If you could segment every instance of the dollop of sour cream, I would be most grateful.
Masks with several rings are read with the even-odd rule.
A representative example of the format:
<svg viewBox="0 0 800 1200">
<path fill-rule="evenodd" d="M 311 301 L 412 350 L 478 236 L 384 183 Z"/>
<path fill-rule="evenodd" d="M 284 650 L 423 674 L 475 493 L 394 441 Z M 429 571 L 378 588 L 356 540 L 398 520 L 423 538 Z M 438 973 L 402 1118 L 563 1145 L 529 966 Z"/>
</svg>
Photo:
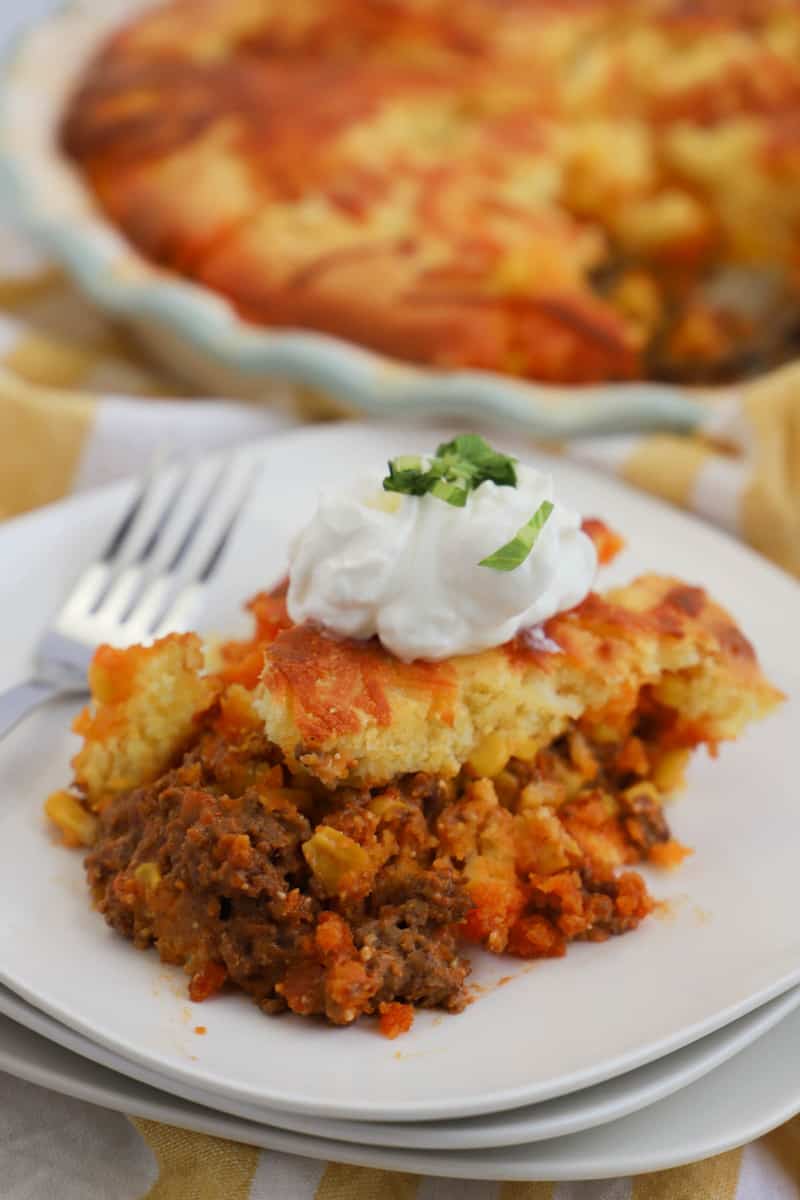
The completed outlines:
<svg viewBox="0 0 800 1200">
<path fill-rule="evenodd" d="M 287 603 L 290 617 L 297 623 L 310 620 L 341 636 L 365 640 L 376 634 L 384 646 L 401 660 L 439 660 L 496 646 L 578 604 L 590 591 L 598 565 L 593 541 L 582 532 L 579 515 L 555 499 L 552 477 L 520 462 L 515 486 L 500 486 L 487 480 L 470 493 L 464 507 L 458 508 L 430 494 L 415 496 L 384 492 L 380 473 L 364 475 L 341 489 L 323 492 L 315 516 L 294 542 L 291 552 Z M 554 506 L 527 558 L 512 571 L 502 572 L 477 564 L 515 536 L 546 499 Z"/>
</svg>

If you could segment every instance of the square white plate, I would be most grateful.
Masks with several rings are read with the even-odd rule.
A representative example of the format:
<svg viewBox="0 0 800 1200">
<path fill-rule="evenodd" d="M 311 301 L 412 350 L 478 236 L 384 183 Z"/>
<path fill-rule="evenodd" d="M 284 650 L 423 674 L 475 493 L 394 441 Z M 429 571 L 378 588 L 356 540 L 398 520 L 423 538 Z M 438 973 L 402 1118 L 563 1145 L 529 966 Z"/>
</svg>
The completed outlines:
<svg viewBox="0 0 800 1200">
<path fill-rule="evenodd" d="M 422 1012 L 401 1042 L 385 1042 L 368 1021 L 340 1030 L 295 1017 L 266 1018 L 243 996 L 223 995 L 198 1007 L 187 1002 L 184 977 L 111 933 L 88 907 L 80 858 L 53 843 L 41 814 L 44 795 L 66 782 L 75 740 L 68 731 L 69 709 L 56 704 L 27 722 L 0 746 L 0 905 L 0 981 L 65 1023 L 136 1062 L 219 1095 L 317 1115 L 364 1120 L 412 1120 L 457 1117 L 520 1106 L 583 1088 L 641 1065 L 709 1033 L 800 981 L 800 955 L 797 785 L 790 766 L 798 731 L 798 705 L 794 698 L 714 761 L 699 756 L 690 773 L 689 788 L 670 813 L 675 834 L 697 851 L 677 873 L 648 873 L 654 894 L 669 901 L 670 919 L 651 919 L 633 934 L 604 944 L 574 946 L 566 958 L 525 967 L 511 960 L 476 954 L 475 977 L 485 986 L 512 972 L 509 986 L 491 989 L 457 1018 Z M 657 569 L 705 585 L 730 607 L 758 648 L 767 674 L 793 698 L 800 693 L 800 590 L 794 582 L 725 536 L 615 482 L 566 463 L 549 460 L 561 495 L 585 513 L 601 515 L 626 535 L 630 548 L 608 572 L 606 582 Z M 288 538 L 314 507 L 316 486 L 348 476 L 368 463 L 435 443 L 435 433 L 343 424 L 288 434 L 251 451 L 264 459 L 260 483 L 204 613 L 206 629 L 230 627 L 243 597 L 275 581 L 283 571 Z M 100 546 L 124 507 L 131 488 L 119 485 L 53 507 L 0 528 L 0 685 L 26 675 L 32 645 L 73 575 Z M 208 1027 L 204 1038 L 192 1033 L 198 1023 Z"/>
<path fill-rule="evenodd" d="M 800 1005 L 800 988 L 793 988 L 711 1034 L 646 1065 L 589 1088 L 522 1108 L 452 1120 L 395 1123 L 335 1120 L 245 1103 L 215 1093 L 207 1095 L 203 1090 L 130 1061 L 56 1020 L 0 985 L 0 1013 L 53 1042 L 117 1073 L 179 1098 L 258 1124 L 362 1146 L 394 1147 L 399 1149 L 459 1151 L 525 1145 L 595 1128 L 644 1109 L 693 1084 L 762 1037 Z"/>
<path fill-rule="evenodd" d="M 794 1013 L 740 1054 L 686 1089 L 629 1117 L 584 1132 L 532 1144 L 471 1151 L 403 1149 L 335 1142 L 315 1134 L 303 1135 L 244 1120 L 172 1096 L 87 1060 L 33 1033 L 5 1017 L 0 1017 L 0 1070 L 44 1087 L 112 1110 L 288 1154 L 383 1169 L 470 1180 L 571 1181 L 626 1176 L 648 1171 L 658 1171 L 701 1160 L 753 1140 L 800 1112 L 800 1013 Z M 442 1198 L 462 1195 L 458 1187 L 443 1189 Z M 295 1168 L 305 1176 L 304 1164 L 285 1164 L 290 1172 Z"/>
</svg>

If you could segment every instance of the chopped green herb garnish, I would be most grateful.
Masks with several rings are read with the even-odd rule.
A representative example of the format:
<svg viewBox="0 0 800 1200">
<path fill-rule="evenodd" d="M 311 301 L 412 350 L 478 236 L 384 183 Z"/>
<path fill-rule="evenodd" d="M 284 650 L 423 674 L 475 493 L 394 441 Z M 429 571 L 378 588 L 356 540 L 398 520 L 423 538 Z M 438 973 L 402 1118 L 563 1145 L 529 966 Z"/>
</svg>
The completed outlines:
<svg viewBox="0 0 800 1200">
<path fill-rule="evenodd" d="M 442 478 L 436 481 L 430 489 L 430 494 L 454 506 L 465 507 L 469 488 L 464 480 L 449 481 Z"/>
<path fill-rule="evenodd" d="M 505 572 L 513 571 L 526 560 L 534 546 L 542 529 L 553 511 L 553 503 L 544 500 L 528 522 L 520 528 L 512 539 L 486 558 L 480 561 L 478 565 Z"/>
<path fill-rule="evenodd" d="M 430 490 L 429 479 L 429 472 L 422 471 L 421 462 L 419 467 L 405 467 L 398 465 L 409 458 L 389 461 L 389 474 L 383 481 L 383 490 L 391 492 L 395 492 L 412 495 L 422 495 Z"/>
<path fill-rule="evenodd" d="M 437 450 L 437 457 L 446 463 L 451 464 L 457 469 L 467 469 L 477 481 L 473 486 L 478 486 L 478 482 L 490 480 L 500 486 L 516 486 L 517 480 L 515 467 L 516 459 L 495 450 L 478 434 L 465 434 L 457 437 L 451 442 L 441 444 Z"/>
<path fill-rule="evenodd" d="M 414 471 L 420 471 L 422 468 L 422 460 L 420 456 L 405 455 L 407 456 L 400 456 L 394 460 L 394 465 L 399 472 Z"/>
<path fill-rule="evenodd" d="M 441 444 L 426 466 L 422 457 L 410 455 L 399 456 L 388 463 L 389 473 L 383 481 L 383 490 L 418 496 L 429 493 L 453 506 L 464 507 L 470 492 L 489 480 L 500 486 L 517 486 L 515 459 L 493 449 L 479 434 L 462 434 L 449 442 Z"/>
</svg>

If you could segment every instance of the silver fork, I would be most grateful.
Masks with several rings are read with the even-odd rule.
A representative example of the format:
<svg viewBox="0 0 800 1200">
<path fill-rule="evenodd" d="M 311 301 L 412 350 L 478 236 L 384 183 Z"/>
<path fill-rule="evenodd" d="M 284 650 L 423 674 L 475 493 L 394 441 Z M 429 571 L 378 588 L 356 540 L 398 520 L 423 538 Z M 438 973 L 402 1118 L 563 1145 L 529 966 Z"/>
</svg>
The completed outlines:
<svg viewBox="0 0 800 1200">
<path fill-rule="evenodd" d="M 122 647 L 187 629 L 208 582 L 217 569 L 255 479 L 256 464 L 245 451 L 227 456 L 215 470 L 203 464 L 168 470 L 151 469 L 100 556 L 83 571 L 52 624 L 36 648 L 32 678 L 0 694 L 0 738 L 4 737 L 23 717 L 52 698 L 88 693 L 87 670 L 95 649 L 102 643 Z"/>
</svg>

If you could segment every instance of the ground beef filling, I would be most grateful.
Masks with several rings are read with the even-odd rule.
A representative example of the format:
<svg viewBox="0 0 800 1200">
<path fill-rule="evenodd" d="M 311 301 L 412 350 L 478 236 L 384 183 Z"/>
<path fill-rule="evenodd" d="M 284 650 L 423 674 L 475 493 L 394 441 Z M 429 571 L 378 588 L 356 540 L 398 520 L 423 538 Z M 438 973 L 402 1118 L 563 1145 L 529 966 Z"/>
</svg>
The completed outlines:
<svg viewBox="0 0 800 1200">
<path fill-rule="evenodd" d="M 513 758 L 496 779 L 472 778 L 468 769 L 454 782 L 421 775 L 403 777 L 384 789 L 325 789 L 316 781 L 291 776 L 274 748 L 255 735 L 234 746 L 208 731 L 174 768 L 148 786 L 117 796 L 100 812 L 98 837 L 85 862 L 94 901 L 110 925 L 141 948 L 154 945 L 165 962 L 183 965 L 190 976 L 191 999 L 204 1000 L 229 981 L 244 990 L 267 1012 L 290 1010 L 345 1025 L 363 1013 L 379 1014 L 382 1031 L 393 1037 L 411 1024 L 411 1006 L 460 1010 L 468 1000 L 466 943 L 527 958 L 560 955 L 572 940 L 598 941 L 633 929 L 653 906 L 641 876 L 618 868 L 654 855 L 654 848 L 671 845 L 656 789 L 630 770 L 640 759 L 628 749 L 605 763 L 580 739 L 566 739 L 527 764 Z"/>
<path fill-rule="evenodd" d="M 234 782 L 229 763 L 214 762 L 220 747 L 208 741 L 157 782 L 117 797 L 101 814 L 99 836 L 85 863 L 94 900 L 110 925 L 142 948 L 154 943 L 164 961 L 183 964 L 192 977 L 190 991 L 194 999 L 204 999 L 228 979 L 249 993 L 267 1012 L 290 1008 L 302 1014 L 323 1014 L 334 1023 L 347 1023 L 363 1012 L 378 1012 L 392 1001 L 459 1010 L 466 1001 L 464 985 L 470 966 L 458 950 L 456 928 L 470 910 L 470 898 L 451 867 L 433 863 L 433 852 L 405 861 L 399 851 L 375 873 L 369 893 L 326 894 L 301 849 L 312 837 L 313 825 L 301 807 L 309 802 L 303 790 L 255 781 L 235 795 L 222 788 Z M 337 818 L 351 827 L 371 795 L 349 795 Z M 409 801 L 424 823 L 418 802 Z M 238 782 L 247 784 L 247 771 Z"/>
</svg>

